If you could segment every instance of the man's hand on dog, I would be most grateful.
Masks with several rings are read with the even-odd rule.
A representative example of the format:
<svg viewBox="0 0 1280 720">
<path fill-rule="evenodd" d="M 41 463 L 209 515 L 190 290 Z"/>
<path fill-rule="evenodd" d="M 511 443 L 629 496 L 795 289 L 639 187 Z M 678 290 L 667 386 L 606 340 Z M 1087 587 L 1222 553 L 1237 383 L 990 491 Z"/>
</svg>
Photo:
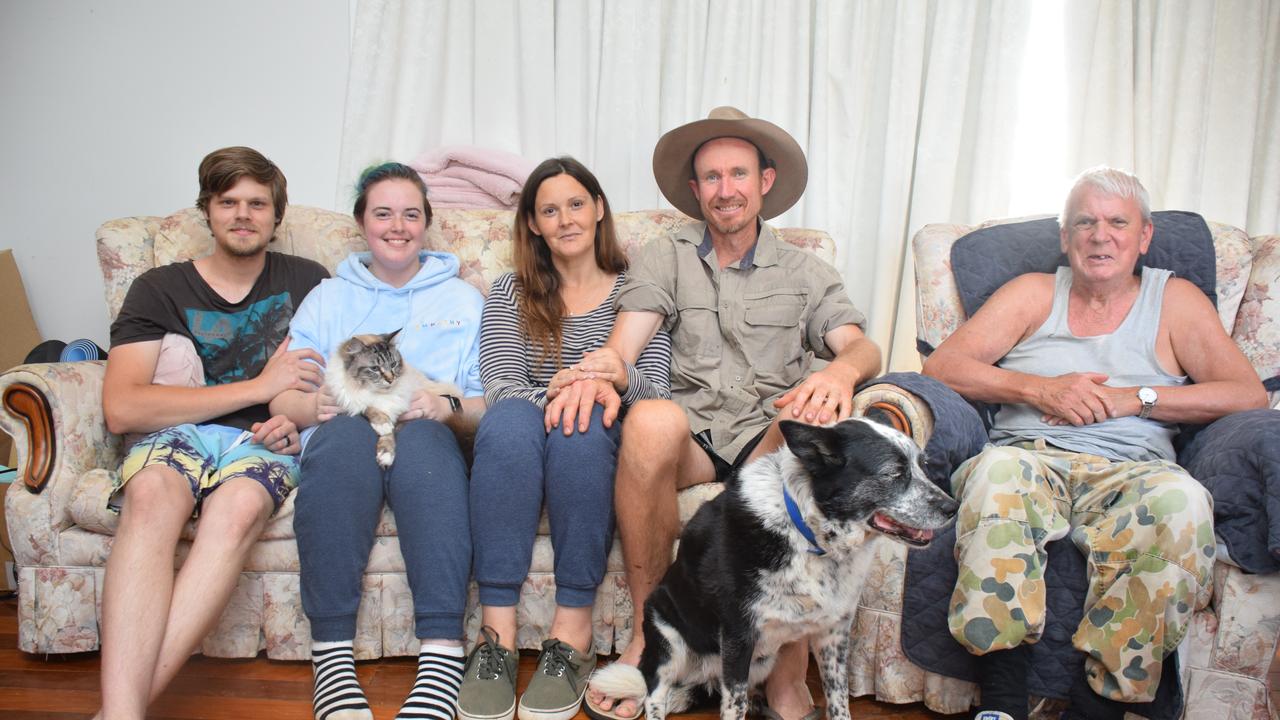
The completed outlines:
<svg viewBox="0 0 1280 720">
<path fill-rule="evenodd" d="M 621 407 L 621 399 L 613 385 L 608 380 L 588 378 L 577 380 L 561 388 L 554 398 L 550 398 L 547 403 L 544 416 L 545 429 L 549 433 L 553 428 L 561 427 L 566 436 L 572 435 L 576 426 L 578 432 L 585 433 L 589 426 L 593 405 L 599 403 L 603 408 L 603 423 L 605 427 L 611 427 Z"/>
<path fill-rule="evenodd" d="M 833 362 L 822 369 L 811 374 L 803 381 L 774 402 L 776 408 L 789 408 L 790 417 L 812 424 L 825 424 L 850 417 L 853 407 L 853 393 L 860 376 L 857 370 L 843 363 Z"/>
</svg>

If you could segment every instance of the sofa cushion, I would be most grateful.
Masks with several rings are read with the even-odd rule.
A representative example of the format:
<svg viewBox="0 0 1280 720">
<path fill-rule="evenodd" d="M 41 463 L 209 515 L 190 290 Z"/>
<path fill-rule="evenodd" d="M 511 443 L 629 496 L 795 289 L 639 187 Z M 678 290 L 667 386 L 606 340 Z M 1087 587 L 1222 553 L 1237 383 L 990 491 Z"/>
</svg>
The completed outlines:
<svg viewBox="0 0 1280 720">
<path fill-rule="evenodd" d="M 317 208 L 290 204 L 269 248 L 273 251 L 301 256 L 318 262 L 332 272 L 343 259 L 353 251 L 366 249 L 366 242 L 352 216 Z M 188 208 L 172 214 L 161 221 L 155 235 L 153 249 L 155 266 L 199 258 L 212 251 L 213 239 L 203 214 L 196 208 Z"/>
<path fill-rule="evenodd" d="M 996 225 L 978 229 L 957 240 L 951 248 L 951 262 L 964 311 L 971 317 L 997 289 L 1013 278 L 1029 272 L 1052 272 L 1057 267 L 1067 265 L 1067 257 L 1061 252 L 1058 222 L 1053 217 Z M 1199 214 L 1176 211 L 1153 212 L 1155 229 L 1148 253 L 1139 258 L 1137 270 L 1146 265 L 1174 270 L 1177 275 L 1194 283 L 1216 304 L 1217 269 L 1213 236 L 1204 219 Z"/>
</svg>

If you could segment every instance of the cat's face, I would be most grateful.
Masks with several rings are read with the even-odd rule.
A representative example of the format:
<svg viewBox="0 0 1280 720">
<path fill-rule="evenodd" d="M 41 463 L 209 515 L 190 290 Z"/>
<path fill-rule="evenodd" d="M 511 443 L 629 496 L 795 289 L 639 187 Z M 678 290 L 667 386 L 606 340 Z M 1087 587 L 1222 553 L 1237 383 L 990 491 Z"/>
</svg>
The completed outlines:
<svg viewBox="0 0 1280 720">
<path fill-rule="evenodd" d="M 402 356 L 392 341 L 399 330 L 386 334 L 376 334 L 356 335 L 342 345 L 339 354 L 348 377 L 356 383 L 364 387 L 389 388 L 402 373 L 403 369 Z"/>
</svg>

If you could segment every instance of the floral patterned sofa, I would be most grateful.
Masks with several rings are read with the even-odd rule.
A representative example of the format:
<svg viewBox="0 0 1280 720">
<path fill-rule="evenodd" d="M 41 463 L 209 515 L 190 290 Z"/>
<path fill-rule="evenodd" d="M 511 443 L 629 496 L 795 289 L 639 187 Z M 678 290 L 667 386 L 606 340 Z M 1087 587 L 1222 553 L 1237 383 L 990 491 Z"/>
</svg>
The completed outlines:
<svg viewBox="0 0 1280 720">
<path fill-rule="evenodd" d="M 6 492 L 5 508 L 20 581 L 19 648 L 29 653 L 62 653 L 98 649 L 99 587 L 117 519 L 105 509 L 106 496 L 123 451 L 121 438 L 107 432 L 101 411 L 102 362 L 23 365 L 0 376 L 0 427 L 16 438 L 20 478 Z M 1184 665 L 1184 684 L 1198 716 L 1228 720 L 1271 717 L 1265 681 L 1280 629 L 1280 577 L 1247 575 L 1223 563 L 1218 564 L 1212 607 L 1198 614 Z M 310 629 L 300 607 L 291 497 L 268 525 L 217 628 L 204 641 L 202 652 L 215 657 L 251 657 L 265 649 L 271 659 L 306 660 Z M 900 647 L 901 601 L 906 552 L 900 544 L 882 543 L 862 596 L 851 649 L 850 692 L 894 703 L 923 702 L 939 713 L 967 712 L 977 692 L 972 684 L 928 673 L 907 660 Z M 1264 378 L 1280 373 L 1280 297 L 1267 294 L 1280 280 L 1280 235 L 1250 239 L 1234 228 L 1213 224 L 1218 250 L 1220 306 L 1225 323 Z M 188 208 L 168 217 L 134 217 L 108 221 L 98 231 L 98 250 L 110 314 L 114 317 L 133 278 L 150 267 L 206 253 L 212 241 L 200 213 Z M 385 512 L 366 573 L 356 643 L 359 658 L 416 654 L 411 606 L 391 513 Z M 482 291 L 511 264 L 511 211 L 441 209 L 428 233 L 427 245 L 459 255 L 462 277 Z M 932 224 L 915 236 L 919 325 L 923 338 L 936 347 L 964 318 L 948 264 L 950 244 L 973 227 Z M 273 249 L 313 258 L 330 269 L 365 242 L 349 215 L 292 205 L 280 229 Z M 544 521 L 518 609 L 521 648 L 537 648 L 549 629 L 553 606 L 552 555 Z M 595 605 L 594 638 L 602 651 L 625 646 L 631 636 L 632 607 L 616 542 Z M 926 405 L 902 389 L 881 383 L 862 390 L 854 400 L 859 409 L 880 404 L 922 445 L 928 439 L 933 421 Z M 617 229 L 628 252 L 688 220 L 670 210 L 616 214 Z M 783 237 L 831 261 L 835 245 L 821 231 L 785 229 Z M 695 508 L 720 490 L 714 483 L 680 493 L 681 518 L 688 520 Z M 467 620 L 473 633 L 479 621 L 474 591 Z"/>
<path fill-rule="evenodd" d="M 1277 718 L 1277 708 L 1271 706 L 1266 679 L 1280 639 L 1280 574 L 1253 575 L 1221 560 L 1215 565 L 1213 598 L 1209 606 L 1195 615 L 1191 632 L 1180 648 L 1186 719 L 1260 720 Z M 873 572 L 862 597 L 854 637 L 850 684 L 851 695 L 875 695 L 879 700 L 897 703 L 920 701 L 939 713 L 966 713 L 977 696 L 977 685 L 923 671 L 905 657 L 899 639 L 902 617 L 902 592 L 906 551 L 899 544 L 882 544 L 879 572 Z M 1250 238 L 1238 228 L 1210 222 L 1216 252 L 1218 312 L 1224 327 L 1264 379 L 1280 376 L 1280 258 L 1280 234 Z M 919 338 L 935 348 L 966 319 L 950 265 L 951 245 L 960 237 L 981 227 L 1030 219 L 995 220 L 976 226 L 937 224 L 924 226 L 913 238 L 917 301 L 916 309 Z M 861 406 L 876 400 L 897 406 L 907 417 L 917 442 L 924 444 L 934 421 L 927 406 L 912 394 L 889 384 L 864 389 L 857 398 Z M 1049 702 L 1036 717 L 1055 717 L 1060 705 Z M 1280 409 L 1280 390 L 1270 392 L 1270 407 Z"/>
<path fill-rule="evenodd" d="M 19 577 L 19 649 L 32 653 L 65 653 L 96 650 L 99 644 L 100 589 L 117 517 L 105 509 L 112 478 L 123 456 L 122 438 L 107 432 L 101 409 L 102 361 L 22 365 L 0 376 L 0 427 L 16 439 L 20 477 L 5 494 L 5 510 Z M 264 649 L 273 659 L 308 660 L 309 625 L 301 609 L 297 554 L 292 525 L 293 495 L 266 528 L 216 629 L 203 641 L 202 653 L 217 657 L 252 657 Z M 189 208 L 167 217 L 130 217 L 107 222 L 98 229 L 97 244 L 109 312 L 114 318 L 133 279 L 151 267 L 202 255 L 212 248 L 212 239 L 201 213 Z M 412 607 L 392 514 L 385 510 L 365 576 L 356 641 L 356 656 L 363 659 L 392 655 L 416 655 Z M 438 209 L 426 239 L 429 248 L 455 252 L 461 263 L 460 276 L 485 293 L 495 278 L 511 268 L 511 211 Z M 273 250 L 309 257 L 333 270 L 351 251 L 365 248 L 364 240 L 350 215 L 291 205 L 277 234 Z M 520 647 L 537 649 L 548 632 L 554 608 L 554 577 L 548 527 L 544 519 L 518 609 Z M 622 571 L 620 544 L 615 543 L 595 607 L 595 645 L 603 651 L 626 645 L 631 634 L 632 604 Z M 675 229 L 689 219 L 673 210 L 616 214 L 616 228 L 627 252 Z M 823 232 L 786 228 L 783 237 L 832 261 L 835 243 Z M 689 489 L 680 498 L 683 518 L 720 490 L 718 484 Z M 470 636 L 478 630 L 479 614 L 473 587 L 468 616 Z M 179 549 L 178 563 L 189 548 L 184 540 Z M 184 539 L 193 537 L 194 525 L 187 526 Z"/>
</svg>

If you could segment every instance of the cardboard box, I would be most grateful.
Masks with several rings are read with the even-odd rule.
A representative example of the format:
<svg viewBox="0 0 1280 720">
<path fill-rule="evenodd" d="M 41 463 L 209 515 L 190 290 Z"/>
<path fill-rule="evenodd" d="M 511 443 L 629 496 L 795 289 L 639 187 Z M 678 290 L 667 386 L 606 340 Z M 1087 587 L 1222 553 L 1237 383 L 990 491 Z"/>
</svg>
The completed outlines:
<svg viewBox="0 0 1280 720">
<path fill-rule="evenodd" d="M 28 353 L 42 341 L 31 312 L 23 282 L 11 249 L 0 250 L 0 371 L 6 370 L 23 362 Z M 0 432 L 0 463 L 11 457 L 11 439 L 5 432 Z"/>
</svg>

